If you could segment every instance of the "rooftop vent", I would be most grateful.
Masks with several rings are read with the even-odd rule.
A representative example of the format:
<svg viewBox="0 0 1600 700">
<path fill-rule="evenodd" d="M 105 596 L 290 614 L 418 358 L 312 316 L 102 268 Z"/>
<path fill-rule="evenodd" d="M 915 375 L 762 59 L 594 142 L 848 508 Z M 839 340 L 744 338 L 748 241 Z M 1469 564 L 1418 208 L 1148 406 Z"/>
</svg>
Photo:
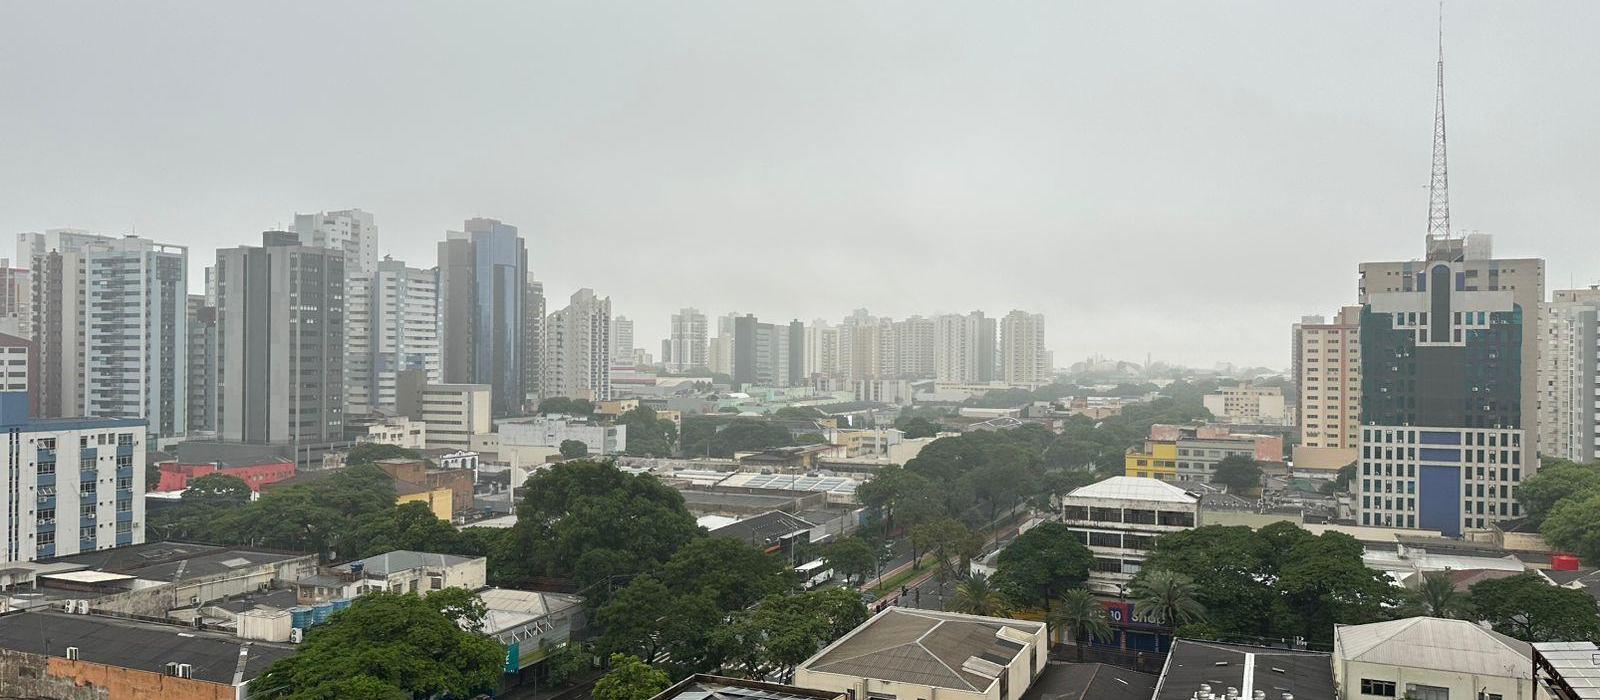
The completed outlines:
<svg viewBox="0 0 1600 700">
<path fill-rule="evenodd" d="M 1005 668 L 999 664 L 974 656 L 967 659 L 962 666 L 962 670 L 978 675 L 989 678 L 997 678 L 1004 672 Z"/>
<path fill-rule="evenodd" d="M 65 658 L 68 660 L 79 660 L 79 648 L 75 646 L 67 646 L 65 652 Z"/>
</svg>

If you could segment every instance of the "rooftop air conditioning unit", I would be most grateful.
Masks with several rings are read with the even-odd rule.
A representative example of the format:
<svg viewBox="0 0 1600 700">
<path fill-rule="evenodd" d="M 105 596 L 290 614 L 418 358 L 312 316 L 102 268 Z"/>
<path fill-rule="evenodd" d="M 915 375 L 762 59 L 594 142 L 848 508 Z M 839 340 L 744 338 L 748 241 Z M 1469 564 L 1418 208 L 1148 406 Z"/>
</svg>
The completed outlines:
<svg viewBox="0 0 1600 700">
<path fill-rule="evenodd" d="M 180 678 L 192 678 L 192 665 L 185 663 L 176 664 L 176 676 Z"/>
<path fill-rule="evenodd" d="M 79 648 L 75 646 L 68 646 L 65 651 L 65 658 L 68 660 L 79 660 Z"/>
<path fill-rule="evenodd" d="M 164 664 L 163 670 L 165 675 L 170 676 L 177 676 L 177 672 L 178 664 L 175 662 L 168 662 Z"/>
<path fill-rule="evenodd" d="M 302 642 L 304 637 L 304 633 L 302 628 L 291 628 L 289 636 L 289 642 L 297 644 Z"/>
</svg>

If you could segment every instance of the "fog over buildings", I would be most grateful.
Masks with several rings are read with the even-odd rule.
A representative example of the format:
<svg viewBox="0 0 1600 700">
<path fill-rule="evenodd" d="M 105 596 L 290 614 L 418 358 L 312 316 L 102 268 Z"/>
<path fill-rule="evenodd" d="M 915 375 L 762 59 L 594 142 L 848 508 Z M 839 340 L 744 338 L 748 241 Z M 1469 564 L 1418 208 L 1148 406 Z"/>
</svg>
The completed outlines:
<svg viewBox="0 0 1600 700">
<path fill-rule="evenodd" d="M 861 306 L 880 316 L 1024 309 L 1049 317 L 1047 342 L 1060 366 L 1092 353 L 1206 365 L 1218 361 L 1284 367 L 1282 319 L 1349 303 L 1357 261 L 1413 257 L 1425 224 L 1436 5 L 1427 2 L 1257 3 L 788 4 L 743 2 L 413 5 L 374 2 L 144 6 L 79 3 L 8 3 L 0 7 L 0 161 L 0 232 L 74 227 L 189 246 L 189 291 L 199 293 L 212 248 L 259 244 L 261 230 L 295 228 L 292 213 L 363 208 L 383 227 L 376 254 L 430 267 L 439 241 L 471 216 L 514 223 L 528 241 L 528 264 L 552 300 L 595 287 L 635 324 L 636 346 L 655 350 L 679 308 L 751 312 L 771 322 L 834 318 Z M 1600 6 L 1580 1 L 1519 6 L 1464 0 L 1447 7 L 1456 228 L 1496 234 L 1503 256 L 1545 256 L 1552 288 L 1583 286 L 1600 263 L 1596 94 L 1582 79 L 1600 72 L 1593 34 Z"/>
</svg>

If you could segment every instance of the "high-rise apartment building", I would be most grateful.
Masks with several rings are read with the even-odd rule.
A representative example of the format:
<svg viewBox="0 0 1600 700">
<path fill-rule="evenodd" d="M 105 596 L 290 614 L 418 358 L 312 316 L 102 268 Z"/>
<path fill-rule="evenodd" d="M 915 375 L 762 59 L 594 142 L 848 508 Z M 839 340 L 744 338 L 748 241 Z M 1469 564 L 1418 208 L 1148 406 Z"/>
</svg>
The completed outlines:
<svg viewBox="0 0 1600 700">
<path fill-rule="evenodd" d="M 937 322 L 933 319 L 920 316 L 912 316 L 905 319 L 893 322 L 892 334 L 895 347 L 896 372 L 892 376 L 907 379 L 920 379 L 931 378 L 935 376 L 937 348 Z"/>
<path fill-rule="evenodd" d="M 1538 415 L 1540 452 L 1545 456 L 1585 463 L 1594 461 L 1600 453 L 1600 286 L 1586 289 L 1554 291 L 1550 302 L 1542 306 L 1539 326 Z"/>
<path fill-rule="evenodd" d="M 214 434 L 217 430 L 218 325 L 216 307 L 208 304 L 206 295 L 188 295 L 186 319 L 187 325 L 188 411 L 188 430 L 191 435 L 202 433 Z"/>
<path fill-rule="evenodd" d="M 611 303 L 609 297 L 600 298 L 590 289 L 581 289 L 571 296 L 568 306 L 547 315 L 542 332 L 541 373 L 541 390 L 545 398 L 559 396 L 599 401 L 611 399 L 610 358 Z"/>
<path fill-rule="evenodd" d="M 437 277 L 434 270 L 408 267 L 405 263 L 385 257 L 366 277 L 347 283 L 347 293 L 356 296 L 346 300 L 346 324 L 347 364 L 346 369 L 347 415 L 379 410 L 393 412 L 395 405 L 395 380 L 397 373 L 406 370 L 422 370 L 431 382 L 441 379 L 441 350 L 439 336 Z"/>
<path fill-rule="evenodd" d="M 1045 322 L 1043 314 L 1032 314 L 1017 310 L 1013 310 L 1000 320 L 1000 346 L 1001 380 L 1014 384 L 1049 384 L 1054 375 L 1051 354 L 1045 347 Z"/>
<path fill-rule="evenodd" d="M 1487 235 L 1475 234 L 1464 239 L 1430 237 L 1425 261 L 1365 263 L 1360 266 L 1362 402 L 1360 508 L 1362 524 L 1439 530 L 1453 536 L 1522 514 L 1515 492 L 1523 478 L 1537 471 L 1537 376 L 1539 345 L 1534 318 L 1543 297 L 1544 261 L 1536 259 L 1492 259 Z"/>
<path fill-rule="evenodd" d="M 732 375 L 735 383 L 741 385 L 776 386 L 790 386 L 790 378 L 799 367 L 791 368 L 790 358 L 791 342 L 790 334 L 792 326 L 758 322 L 755 316 L 747 314 L 736 319 L 734 331 Z"/>
<path fill-rule="evenodd" d="M 18 267 L 13 267 L 9 259 L 0 259 L 0 333 L 29 339 L 33 338 L 33 322 L 31 274 L 27 267 L 29 261 L 21 260 Z"/>
<path fill-rule="evenodd" d="M 732 375 L 734 363 L 734 331 L 736 320 L 741 316 L 737 311 L 716 317 L 716 335 L 708 341 L 707 364 L 711 372 L 718 374 Z"/>
<path fill-rule="evenodd" d="M 447 232 L 447 240 L 439 244 L 440 337 L 442 345 L 442 370 L 445 382 L 487 384 L 493 388 L 493 411 L 496 416 L 518 414 L 526 401 L 525 314 L 529 277 L 528 259 L 524 240 L 518 235 L 517 228 L 494 219 L 477 218 L 466 220 L 463 232 Z"/>
<path fill-rule="evenodd" d="M 301 245 L 294 232 L 267 231 L 260 247 L 245 246 L 218 250 L 213 276 L 217 297 L 218 333 L 217 430 L 220 441 L 315 446 L 344 438 L 345 289 L 344 254 L 334 249 Z"/>
<path fill-rule="evenodd" d="M 83 247 L 84 325 L 83 415 L 101 418 L 145 419 L 150 432 L 159 439 L 182 437 L 187 431 L 187 248 L 130 236 L 92 243 Z"/>
<path fill-rule="evenodd" d="M 29 255 L 33 338 L 39 344 L 42 416 L 92 416 L 104 418 L 146 419 L 151 433 L 163 439 L 185 435 L 187 422 L 187 248 L 162 244 L 144 238 L 103 236 L 76 230 L 60 229 L 19 235 L 18 247 Z"/>
<path fill-rule="evenodd" d="M 815 319 L 807 329 L 804 341 L 803 371 L 808 376 L 835 377 L 839 372 L 838 356 L 839 348 L 839 336 L 838 329 L 822 319 Z"/>
<path fill-rule="evenodd" d="M 1343 307 L 1330 323 L 1321 316 L 1307 317 L 1294 326 L 1293 341 L 1296 352 L 1292 379 L 1298 387 L 1300 441 L 1295 445 L 1293 459 L 1296 468 L 1334 470 L 1355 462 L 1359 454 L 1361 394 L 1360 306 Z"/>
<path fill-rule="evenodd" d="M 974 311 L 966 315 L 942 314 L 934 318 L 934 361 L 933 376 L 937 381 L 967 384 L 990 382 L 994 379 L 996 337 L 994 320 L 986 318 L 982 312 Z"/>
<path fill-rule="evenodd" d="M 526 284 L 523 305 L 523 376 L 524 406 L 536 406 L 541 398 L 543 329 L 547 313 L 545 296 L 542 282 L 532 279 L 531 274 Z"/>
<path fill-rule="evenodd" d="M 347 280 L 353 281 L 363 279 L 377 268 L 378 229 L 371 213 L 356 209 L 294 215 L 294 231 L 298 237 L 301 245 L 327 248 L 342 252 L 344 256 Z"/>
<path fill-rule="evenodd" d="M 669 372 L 682 373 L 697 368 L 707 368 L 708 333 L 707 318 L 703 313 L 692 307 L 686 307 L 671 316 L 671 328 L 663 359 Z"/>
<path fill-rule="evenodd" d="M 631 363 L 634 356 L 634 348 L 633 321 L 624 316 L 614 316 L 611 322 L 611 341 L 610 356 L 614 361 Z"/>
</svg>

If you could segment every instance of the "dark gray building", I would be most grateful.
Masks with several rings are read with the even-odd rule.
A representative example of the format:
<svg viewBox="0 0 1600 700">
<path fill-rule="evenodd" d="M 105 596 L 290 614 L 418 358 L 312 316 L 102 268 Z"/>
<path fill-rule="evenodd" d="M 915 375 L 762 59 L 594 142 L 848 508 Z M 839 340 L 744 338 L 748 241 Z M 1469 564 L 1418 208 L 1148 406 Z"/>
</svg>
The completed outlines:
<svg viewBox="0 0 1600 700">
<path fill-rule="evenodd" d="M 527 397 L 526 354 L 527 350 L 525 301 L 528 294 L 528 263 L 524 240 L 518 235 L 517 228 L 494 219 L 477 218 L 466 220 L 463 232 L 447 232 L 447 239 L 439 244 L 439 280 L 443 382 L 487 384 L 492 387 L 492 412 L 497 416 L 519 414 Z"/>
<path fill-rule="evenodd" d="M 343 252 L 301 245 L 293 232 L 265 231 L 261 248 L 246 246 L 218 250 L 214 277 L 217 289 L 217 438 L 232 443 L 287 444 L 309 448 L 343 438 L 344 291 L 345 275 Z"/>
<path fill-rule="evenodd" d="M 217 430 L 216 417 L 217 397 L 217 309 L 208 304 L 205 295 L 189 295 L 187 301 L 187 322 L 188 428 L 191 433 L 211 433 Z"/>
</svg>

